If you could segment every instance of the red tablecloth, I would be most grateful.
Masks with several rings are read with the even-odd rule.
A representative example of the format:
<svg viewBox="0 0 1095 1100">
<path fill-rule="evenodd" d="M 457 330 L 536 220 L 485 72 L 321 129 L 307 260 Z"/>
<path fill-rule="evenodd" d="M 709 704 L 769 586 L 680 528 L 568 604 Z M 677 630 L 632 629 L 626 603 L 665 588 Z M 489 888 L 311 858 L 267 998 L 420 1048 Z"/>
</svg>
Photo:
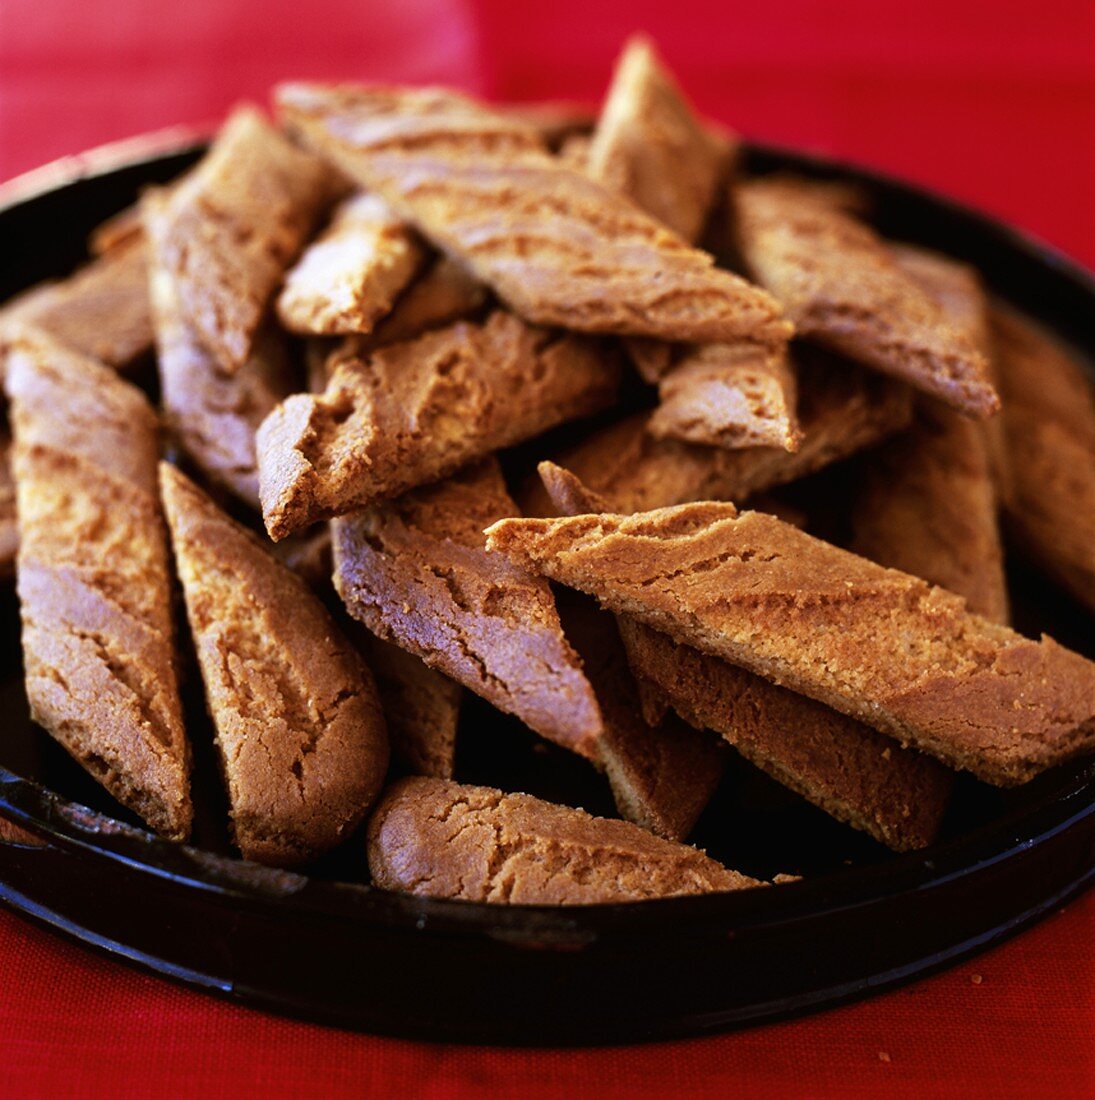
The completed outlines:
<svg viewBox="0 0 1095 1100">
<path fill-rule="evenodd" d="M 330 76 L 449 82 L 498 97 L 600 96 L 621 37 L 635 28 L 652 32 L 702 108 L 746 133 L 858 159 L 941 188 L 1009 218 L 1095 265 L 1095 5 L 1089 0 L 922 0 L 914 6 L 867 0 L 773 0 L 749 6 L 714 0 L 520 3 L 498 0 L 192 0 L 184 4 L 151 4 L 135 0 L 0 0 L 0 179 L 94 144 L 171 124 L 214 120 L 238 97 L 258 98 L 279 78 Z M 374 1039 L 270 1018 L 137 974 L 0 914 L 0 1096 L 196 1095 L 200 1096 L 390 1094 L 448 1097 L 498 1090 L 523 1096 L 661 1096 L 673 1093 L 761 1096 L 1089 1096 L 1094 1095 L 1095 895 L 1025 935 L 968 965 L 872 1001 L 795 1022 L 708 1040 L 594 1052 L 527 1052 L 448 1048 Z"/>
</svg>

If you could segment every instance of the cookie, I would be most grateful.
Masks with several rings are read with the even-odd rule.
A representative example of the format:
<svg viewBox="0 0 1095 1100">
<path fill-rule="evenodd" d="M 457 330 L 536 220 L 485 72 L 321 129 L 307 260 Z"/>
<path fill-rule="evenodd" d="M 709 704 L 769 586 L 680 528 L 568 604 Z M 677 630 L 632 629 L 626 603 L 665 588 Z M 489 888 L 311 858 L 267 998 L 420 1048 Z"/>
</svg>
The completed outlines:
<svg viewBox="0 0 1095 1100">
<path fill-rule="evenodd" d="M 277 314 L 284 327 L 299 334 L 336 335 L 371 332 L 379 320 L 389 313 L 398 295 L 407 287 L 425 260 L 425 250 L 412 230 L 375 195 L 360 193 L 344 201 L 335 211 L 327 228 L 310 244 L 286 274 L 284 285 L 277 298 Z"/>
<path fill-rule="evenodd" d="M 443 477 L 467 463 L 542 432 L 562 422 L 598 411 L 615 397 L 618 370 L 615 362 L 597 342 L 532 328 L 510 314 L 498 310 L 480 324 L 461 322 L 407 342 L 360 354 L 351 344 L 327 364 L 332 373 L 326 390 L 322 395 L 293 395 L 268 417 L 258 432 L 260 492 L 267 531 L 275 541 L 314 522 L 347 513 Z"/>
<path fill-rule="evenodd" d="M 253 534 L 233 521 L 173 466 L 161 465 L 161 489 L 188 616 L 227 789 L 233 838 L 244 857 L 272 866 L 296 867 L 335 847 L 353 831 L 379 793 L 388 764 L 388 740 L 370 671 L 304 582 L 274 559 Z"/>
<path fill-rule="evenodd" d="M 859 721 L 735 666 L 677 642 L 631 618 L 620 617 L 620 630 L 632 672 L 680 716 L 697 728 L 716 732 L 753 764 L 830 815 L 866 833 L 896 851 L 924 848 L 936 839 L 948 804 L 954 774 L 932 758 L 904 747 Z"/>
<path fill-rule="evenodd" d="M 171 193 L 165 204 L 159 259 L 173 277 L 183 315 L 226 372 L 238 370 L 247 360 L 273 294 L 336 191 L 329 167 L 295 146 L 251 107 L 237 109 L 223 126 L 205 157 Z"/>
<path fill-rule="evenodd" d="M 599 431 L 555 458 L 555 463 L 573 473 L 587 487 L 602 497 L 613 512 L 628 513 L 704 499 L 730 499 L 740 502 L 761 491 L 801 478 L 874 444 L 908 424 L 912 407 L 906 387 L 814 352 L 797 353 L 801 439 L 797 451 L 789 452 L 780 447 L 757 447 L 734 451 L 655 438 L 648 432 L 649 414 L 638 414 Z M 537 480 L 520 499 L 525 515 L 555 515 L 549 498 Z"/>
<path fill-rule="evenodd" d="M 163 203 L 154 196 L 146 196 L 144 210 L 149 255 L 150 289 L 154 318 L 161 397 L 165 421 L 176 442 L 203 473 L 251 507 L 259 509 L 258 476 L 254 437 L 262 421 L 295 387 L 284 336 L 272 327 L 264 328 L 255 339 L 247 360 L 236 370 L 229 373 L 207 349 L 182 310 L 175 278 L 164 260 L 163 233 L 165 229 Z"/>
<path fill-rule="evenodd" d="M 493 457 L 442 482 L 332 522 L 336 588 L 351 615 L 378 636 L 416 654 L 430 666 L 517 717 L 542 736 L 594 759 L 602 722 L 594 693 L 583 673 L 581 663 L 563 635 L 551 590 L 545 580 L 485 551 L 483 530 L 497 519 L 517 514 Z"/>
<path fill-rule="evenodd" d="M 7 356 L 7 385 L 13 430 L 19 542 L 17 587 L 20 601 L 26 689 L 32 717 L 117 799 L 167 838 L 185 841 L 191 828 L 190 753 L 179 698 L 166 532 L 155 486 L 159 446 L 157 417 L 143 394 L 106 366 L 68 350 L 44 334 L 23 331 Z"/>
<path fill-rule="evenodd" d="M 630 615 L 671 637 L 815 699 L 988 782 L 1006 786 L 1024 782 L 1045 769 L 1095 750 L 1095 665 L 1044 636 L 1038 643 L 969 612 L 963 599 L 909 575 L 886 569 L 759 512 L 738 513 L 732 505 L 706 502 L 628 516 L 588 515 L 553 520 L 508 518 L 487 529 L 487 545 L 516 564 L 587 592 L 615 613 Z"/>
<path fill-rule="evenodd" d="M 659 382 L 659 402 L 646 427 L 655 438 L 670 438 L 734 450 L 752 447 L 777 447 L 793 452 L 800 445 L 800 430 L 796 412 L 797 388 L 793 369 L 785 348 L 773 348 L 744 341 L 736 344 L 713 344 L 690 347 Z"/>
<path fill-rule="evenodd" d="M 276 98 L 281 116 L 294 131 L 365 188 L 376 192 L 441 250 L 461 260 L 515 312 L 532 322 L 588 332 L 648 336 L 669 340 L 716 341 L 747 337 L 774 343 L 785 341 L 791 331 L 772 298 L 740 277 L 715 268 L 710 256 L 693 248 L 627 201 L 548 151 L 536 133 L 464 96 L 444 91 L 294 84 L 280 86 Z"/>
<path fill-rule="evenodd" d="M 866 224 L 830 204 L 766 179 L 742 183 L 735 192 L 735 208 L 740 249 L 749 272 L 780 301 L 800 336 L 816 340 L 868 366 L 901 379 L 969 415 L 984 419 L 999 411 L 999 398 L 992 384 L 987 360 L 965 335 L 950 324 L 941 307 L 897 264 L 887 246 Z"/>
<path fill-rule="evenodd" d="M 638 35 L 626 43 L 587 153 L 586 171 L 609 188 L 625 196 L 690 244 L 698 239 L 712 207 L 720 181 L 728 169 L 736 139 L 710 132 L 698 119 L 649 41 Z"/>
<path fill-rule="evenodd" d="M 581 810 L 557 805 L 526 795 L 426 778 L 409 778 L 392 785 L 372 815 L 368 830 L 368 861 L 374 884 L 384 889 L 424 896 L 493 903 L 562 905 L 606 903 L 744 889 L 765 884 L 727 869 L 697 849 L 660 838 L 629 822 L 594 817 Z"/>
</svg>

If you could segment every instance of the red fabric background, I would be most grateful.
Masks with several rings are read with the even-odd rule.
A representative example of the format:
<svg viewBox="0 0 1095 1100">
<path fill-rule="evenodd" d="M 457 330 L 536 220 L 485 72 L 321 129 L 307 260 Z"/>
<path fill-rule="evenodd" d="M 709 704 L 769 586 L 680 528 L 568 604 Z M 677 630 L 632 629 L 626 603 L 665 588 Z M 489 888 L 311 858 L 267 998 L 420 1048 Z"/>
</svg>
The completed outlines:
<svg viewBox="0 0 1095 1100">
<path fill-rule="evenodd" d="M 719 0 L 554 0 L 546 5 L 483 0 L 196 0 L 183 4 L 73 0 L 0 0 L 0 179 L 99 143 L 176 123 L 213 121 L 238 97 L 262 98 L 271 82 L 292 75 L 449 82 L 496 97 L 600 97 L 622 36 L 637 28 L 653 34 L 701 107 L 745 133 L 854 158 L 933 185 L 1002 215 L 1095 265 L 1095 5 L 1089 0 L 920 0 L 915 5 L 875 0 L 777 0 L 738 6 Z M 770 1096 L 1090 1096 L 1094 1094 L 1095 894 L 981 959 L 882 998 L 808 1019 L 707 1040 L 596 1052 L 527 1052 L 448 1048 L 380 1040 L 270 1018 L 133 973 L 0 913 L 0 1096 L 198 1095 L 418 1095 L 441 1098 L 497 1091 L 525 1096 L 662 1096 L 670 1094 Z"/>
</svg>

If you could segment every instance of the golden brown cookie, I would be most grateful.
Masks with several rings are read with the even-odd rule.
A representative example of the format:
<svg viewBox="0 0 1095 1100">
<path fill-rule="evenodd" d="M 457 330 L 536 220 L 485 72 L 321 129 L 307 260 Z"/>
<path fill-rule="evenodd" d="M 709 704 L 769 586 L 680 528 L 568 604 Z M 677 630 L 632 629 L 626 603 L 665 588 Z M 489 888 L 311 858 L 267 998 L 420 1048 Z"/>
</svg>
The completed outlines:
<svg viewBox="0 0 1095 1100">
<path fill-rule="evenodd" d="M 586 171 L 611 189 L 625 196 L 689 243 L 698 239 L 712 206 L 720 181 L 729 167 L 735 139 L 712 133 L 700 122 L 649 40 L 637 35 L 628 42 L 620 58 L 587 154 Z"/>
<path fill-rule="evenodd" d="M 922 399 L 911 430 L 885 444 L 864 463 L 863 484 L 853 510 L 854 550 L 878 563 L 907 572 L 966 597 L 971 611 L 999 622 L 1008 622 L 1009 606 L 998 517 L 998 489 L 1006 463 L 998 456 L 1003 418 L 976 423 L 931 399 Z M 891 245 L 891 251 L 902 269 L 938 302 L 950 324 L 991 360 L 986 298 L 976 270 L 938 254 L 908 245 Z"/>
<path fill-rule="evenodd" d="M 618 366 L 598 342 L 534 329 L 501 310 L 481 324 L 460 322 L 412 341 L 358 354 L 352 343 L 329 362 L 331 377 L 323 395 L 293 395 L 267 418 L 258 434 L 260 490 L 267 530 L 275 541 L 318 520 L 341 515 L 438 479 L 495 450 L 536 435 L 564 421 L 595 412 L 614 399 Z"/>
<path fill-rule="evenodd" d="M 659 404 L 648 421 L 647 430 L 657 438 L 671 438 L 730 449 L 757 447 L 778 447 L 788 451 L 797 450 L 801 439 L 796 410 L 797 394 L 794 371 L 786 349 L 744 342 L 733 344 L 712 344 L 690 347 L 659 382 Z"/>
<path fill-rule="evenodd" d="M 1071 352 L 1059 339 L 1017 314 L 997 308 L 992 319 L 1005 405 L 1004 418 L 1008 448 L 1011 491 L 1005 502 L 1008 525 L 1026 552 L 1088 608 L 1095 610 L 1095 396 L 1090 379 Z"/>
<path fill-rule="evenodd" d="M 264 419 L 295 386 L 283 334 L 272 328 L 264 328 L 256 337 L 247 360 L 236 370 L 228 373 L 205 347 L 182 310 L 174 275 L 164 262 L 164 207 L 157 195 L 145 198 L 144 212 L 148 243 L 150 286 L 156 335 L 161 398 L 165 421 L 175 440 L 204 474 L 254 508 L 259 509 L 257 458 L 255 452 L 255 433 Z"/>
<path fill-rule="evenodd" d="M 376 191 L 441 250 L 462 260 L 516 312 L 532 322 L 589 332 L 653 336 L 670 340 L 718 341 L 747 337 L 770 342 L 786 341 L 790 331 L 772 297 L 737 276 L 716 269 L 710 256 L 693 248 L 621 197 L 549 152 L 536 132 L 456 93 L 434 90 L 292 84 L 279 87 L 276 97 L 281 115 L 295 132 L 368 190 Z"/>
<path fill-rule="evenodd" d="M 925 847 L 936 838 L 949 801 L 953 774 L 934 759 L 902 746 L 865 724 L 735 666 L 682 644 L 628 617 L 620 617 L 620 629 L 631 668 L 637 679 L 654 688 L 666 704 L 699 729 L 714 730 L 753 764 L 821 809 L 898 851 Z"/>
<path fill-rule="evenodd" d="M 219 510 L 207 496 L 172 466 L 161 464 L 161 489 L 189 620 L 226 783 L 234 841 L 245 858 L 281 868 L 303 864 L 336 846 L 358 825 L 379 792 L 388 764 L 388 738 L 372 678 L 356 650 L 341 636 L 322 604 L 299 578 L 273 558 L 258 539 Z"/>
<path fill-rule="evenodd" d="M 159 259 L 173 277 L 184 317 L 226 372 L 240 368 L 247 360 L 271 299 L 290 263 L 294 260 L 335 191 L 330 170 L 321 161 L 294 146 L 253 108 L 241 107 L 230 116 L 205 157 L 170 194 L 165 205 Z"/>
<path fill-rule="evenodd" d="M 799 377 L 799 413 L 802 437 L 796 453 L 777 447 L 758 447 L 735 451 L 653 437 L 647 430 L 649 414 L 639 414 L 599 431 L 557 457 L 555 462 L 573 473 L 587 488 L 602 496 L 612 511 L 626 513 L 705 499 L 731 499 L 742 502 L 753 494 L 801 478 L 877 442 L 908 424 L 912 407 L 906 387 L 838 361 L 820 362 L 825 357 L 811 353 L 810 357 L 796 356 Z M 548 497 L 537 480 L 520 500 L 525 515 L 555 515 Z"/>
<path fill-rule="evenodd" d="M 7 355 L 7 387 L 11 405 L 19 530 L 18 579 L 27 695 L 33 719 L 46 730 L 117 799 L 170 839 L 186 840 L 191 827 L 190 752 L 179 701 L 166 532 L 155 486 L 159 446 L 157 418 L 143 394 L 101 364 L 61 347 L 52 337 L 24 330 Z"/>
<path fill-rule="evenodd" d="M 662 714 L 652 725 L 647 722 L 613 616 L 599 610 L 593 602 L 572 593 L 560 600 L 560 612 L 566 634 L 582 659 L 585 674 L 593 686 L 604 723 L 597 744 L 599 763 L 607 775 L 619 815 L 668 840 L 686 840 L 717 788 L 725 768 L 725 756 L 717 739 L 707 731 L 688 727 L 673 714 Z"/>
<path fill-rule="evenodd" d="M 487 548 L 506 554 L 514 563 L 587 592 L 615 613 L 630 615 L 676 639 L 818 700 L 989 782 L 1007 786 L 1023 782 L 1047 768 L 1095 750 L 1095 665 L 1044 636 L 1038 643 L 969 612 L 961 598 L 826 543 L 761 512 L 737 513 L 733 505 L 705 502 L 628 516 L 590 515 L 552 520 L 507 518 L 488 529 Z"/>
<path fill-rule="evenodd" d="M 427 778 L 409 778 L 392 785 L 368 822 L 368 860 L 374 883 L 379 888 L 425 896 L 504 904 L 594 904 L 743 889 L 765 884 L 727 869 L 695 848 L 660 838 L 629 822 L 593 817 L 584 811 L 550 803 L 527 795 Z"/>
<path fill-rule="evenodd" d="M 375 195 L 359 193 L 345 200 L 335 211 L 328 227 L 307 247 L 285 277 L 284 285 L 277 299 L 277 313 L 282 324 L 291 331 L 302 334 L 335 335 L 372 332 L 377 322 L 389 313 L 396 298 L 412 280 L 425 258 L 425 250 L 414 232 Z"/>
<path fill-rule="evenodd" d="M 145 245 L 140 238 L 125 241 L 81 267 L 66 279 L 37 286 L 5 304 L 0 317 L 0 330 L 11 330 L 13 325 L 25 324 L 49 334 L 62 346 L 121 370 L 131 367 L 152 349 L 153 329 L 150 313 Z"/>
<path fill-rule="evenodd" d="M 985 357 L 965 335 L 950 324 L 941 307 L 897 264 L 887 246 L 867 225 L 829 204 L 775 182 L 759 179 L 738 186 L 736 193 L 737 230 L 747 269 L 783 304 L 799 335 L 817 340 L 871 367 L 894 376 L 972 416 L 983 418 L 993 415 L 1000 406 Z"/>
<path fill-rule="evenodd" d="M 414 653 L 432 667 L 519 718 L 542 736 L 589 757 L 595 757 L 601 721 L 594 693 L 583 673 L 581 663 L 563 635 L 551 590 L 544 580 L 485 550 L 483 530 L 497 519 L 517 514 L 493 457 L 440 482 L 332 523 L 336 588 L 351 615 L 375 634 Z"/>
</svg>

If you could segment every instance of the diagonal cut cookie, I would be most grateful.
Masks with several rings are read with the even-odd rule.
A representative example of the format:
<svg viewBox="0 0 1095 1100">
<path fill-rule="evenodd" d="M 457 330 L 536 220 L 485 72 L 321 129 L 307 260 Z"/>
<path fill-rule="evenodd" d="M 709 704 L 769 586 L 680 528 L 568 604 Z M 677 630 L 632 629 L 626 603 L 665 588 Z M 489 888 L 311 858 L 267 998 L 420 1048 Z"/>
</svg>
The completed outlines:
<svg viewBox="0 0 1095 1100">
<path fill-rule="evenodd" d="M 442 90 L 291 84 L 279 87 L 276 97 L 280 114 L 295 132 L 368 190 L 376 192 L 442 250 L 464 262 L 516 312 L 532 322 L 588 332 L 654 336 L 669 340 L 717 341 L 748 337 L 769 342 L 784 342 L 791 331 L 770 296 L 739 277 L 714 267 L 712 257 L 693 248 L 628 202 L 560 158 L 551 156 L 536 132 L 463 96 Z"/>
<path fill-rule="evenodd" d="M 225 371 L 237 370 L 247 360 L 271 299 L 290 263 L 294 260 L 336 190 L 332 175 L 325 163 L 296 147 L 253 108 L 240 107 L 230 116 L 203 160 L 172 190 L 166 202 L 159 259 L 173 277 L 184 316 Z"/>
<path fill-rule="evenodd" d="M 729 168 L 737 142 L 732 135 L 715 134 L 700 122 L 648 39 L 638 35 L 628 41 L 620 58 L 588 151 L 585 171 L 614 191 L 619 192 L 689 243 L 698 240 L 715 199 L 719 184 Z"/>
<path fill-rule="evenodd" d="M 380 790 L 388 764 L 387 734 L 371 675 L 354 648 L 341 636 L 324 607 L 299 577 L 275 560 L 253 534 L 232 520 L 175 468 L 165 463 L 160 468 L 161 490 L 188 616 L 227 789 L 234 841 L 245 858 L 273 866 L 290 867 L 303 864 L 341 843 L 360 822 Z"/>
<path fill-rule="evenodd" d="M 344 514 L 446 476 L 466 463 L 533 436 L 567 420 L 591 414 L 610 403 L 616 392 L 618 365 L 599 344 L 588 339 L 534 329 L 501 310 L 480 324 L 461 322 L 411 341 L 359 354 L 351 343 L 327 363 L 332 372 L 324 394 L 292 396 L 268 417 L 258 432 L 260 491 L 267 531 L 275 541 L 316 521 Z"/>
<path fill-rule="evenodd" d="M 279 320 L 289 330 L 300 334 L 335 335 L 372 332 L 377 322 L 389 313 L 397 296 L 410 283 L 425 259 L 425 250 L 412 230 L 376 196 L 361 192 L 344 201 L 335 211 L 329 225 L 305 250 L 287 274 L 276 303 Z"/>
<path fill-rule="evenodd" d="M 796 453 L 775 447 L 757 447 L 734 451 L 653 437 L 647 430 L 649 414 L 638 414 L 600 431 L 557 457 L 557 464 L 572 472 L 584 485 L 603 498 L 613 512 L 628 513 L 704 499 L 731 499 L 741 502 L 756 493 L 800 478 L 872 445 L 908 424 L 912 412 L 908 391 L 902 385 L 812 352 L 798 354 L 802 438 Z M 550 500 L 537 480 L 521 500 L 525 515 L 554 515 Z"/>
<path fill-rule="evenodd" d="M 1009 610 L 989 428 L 1002 425 L 1001 418 L 977 423 L 927 397 L 921 401 L 911 429 L 880 447 L 863 466 L 862 483 L 853 507 L 854 551 L 880 564 L 909 573 L 965 597 L 971 611 L 999 622 L 1008 622 Z M 893 248 L 899 263 L 938 301 L 952 326 L 980 348 L 987 348 L 987 303 L 975 272 L 940 255 L 909 247 Z"/>
<path fill-rule="evenodd" d="M 670 712 L 651 725 L 646 721 L 615 621 L 590 601 L 572 596 L 558 602 L 566 635 L 581 657 L 585 674 L 595 690 L 604 728 L 597 742 L 599 762 L 609 781 L 619 815 L 668 840 L 685 840 L 718 787 L 725 769 L 725 756 L 718 741 L 708 731 L 690 728 Z"/>
<path fill-rule="evenodd" d="M 554 804 L 526 795 L 426 778 L 408 778 L 393 784 L 371 817 L 368 830 L 368 862 L 375 886 L 416 895 L 503 904 L 595 904 L 743 889 L 767 884 L 729 870 L 697 849 L 657 837 L 630 822 L 594 817 L 579 809 Z"/>
<path fill-rule="evenodd" d="M 487 548 L 505 554 L 516 564 L 585 591 L 615 613 L 630 615 L 682 642 L 805 694 L 985 780 L 1003 786 L 1024 782 L 1047 768 L 1095 750 L 1095 665 L 1044 636 L 1038 643 L 968 612 L 963 599 L 905 574 L 883 568 L 759 512 L 738 513 L 733 505 L 705 502 L 628 516 L 590 515 L 552 520 L 507 518 L 487 530 Z"/>
<path fill-rule="evenodd" d="M 593 690 L 583 673 L 581 662 L 564 637 L 548 582 L 485 550 L 483 530 L 497 519 L 517 514 L 493 457 L 439 483 L 332 522 L 335 586 L 351 615 L 378 636 L 414 653 L 430 666 L 517 717 L 542 736 L 590 758 L 595 758 L 601 720 Z"/>
<path fill-rule="evenodd" d="M 161 397 L 165 420 L 176 441 L 205 475 L 252 507 L 259 509 L 257 458 L 255 452 L 255 433 L 264 419 L 295 386 L 283 334 L 269 326 L 260 332 L 246 361 L 234 372 L 226 372 L 204 345 L 182 311 L 174 276 L 163 262 L 164 204 L 151 194 L 144 199 L 144 214 L 148 241 L 150 290 L 155 324 Z"/>
<path fill-rule="evenodd" d="M 11 404 L 19 533 L 18 578 L 27 695 L 32 717 L 117 799 L 167 838 L 185 841 L 191 830 L 190 754 L 179 699 L 166 531 L 155 486 L 159 445 L 156 415 L 142 393 L 107 367 L 64 348 L 49 336 L 23 330 L 7 356 L 7 389 Z"/>
<path fill-rule="evenodd" d="M 797 389 L 794 371 L 785 347 L 772 347 L 743 341 L 736 344 L 708 344 L 690 348 L 659 382 L 659 402 L 646 427 L 657 438 L 671 438 L 730 449 L 757 447 L 779 447 L 791 452 L 799 448 L 801 434 L 796 412 Z"/>
<path fill-rule="evenodd" d="M 735 666 L 687 646 L 628 617 L 620 617 L 620 630 L 632 672 L 696 729 L 714 730 L 753 764 L 830 815 L 866 833 L 896 851 L 924 848 L 937 837 L 949 800 L 954 774 L 930 757 L 904 747 L 859 721 Z"/>
<path fill-rule="evenodd" d="M 826 201 L 813 199 L 800 188 L 790 188 L 762 178 L 739 185 L 734 196 L 740 249 L 750 273 L 780 301 L 794 323 L 797 335 L 814 339 L 866 365 L 899 378 L 971 416 L 984 419 L 999 411 L 999 398 L 993 386 L 985 356 L 951 325 L 941 307 L 900 267 L 883 241 L 865 224 Z"/>
<path fill-rule="evenodd" d="M 1054 579 L 1095 612 L 1095 398 L 1089 377 L 1066 345 L 1032 322 L 1000 306 L 992 311 L 992 322 L 1005 402 L 1004 421 L 1008 448 L 1011 492 L 1005 499 L 1007 525 L 1025 551 Z"/>
</svg>

